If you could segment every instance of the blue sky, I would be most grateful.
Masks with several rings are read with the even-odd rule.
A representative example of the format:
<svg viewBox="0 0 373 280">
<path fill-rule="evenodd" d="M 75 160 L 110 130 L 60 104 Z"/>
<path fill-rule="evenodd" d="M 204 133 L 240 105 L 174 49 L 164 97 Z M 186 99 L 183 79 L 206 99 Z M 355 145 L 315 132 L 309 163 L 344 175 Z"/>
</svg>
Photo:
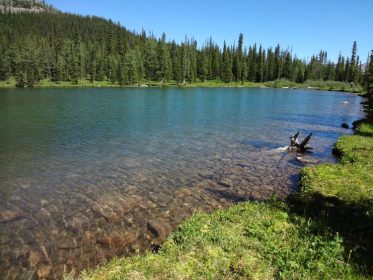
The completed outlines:
<svg viewBox="0 0 373 280">
<path fill-rule="evenodd" d="M 178 43 L 184 40 L 185 36 L 194 37 L 200 47 L 210 36 L 221 46 L 225 39 L 228 44 L 235 44 L 241 31 L 244 35 L 244 45 L 250 45 L 254 43 L 262 44 L 265 48 L 279 44 L 284 48 L 288 47 L 301 58 L 308 58 L 322 49 L 327 51 L 330 59 L 335 61 L 340 51 L 346 56 L 350 56 L 352 44 L 355 39 L 358 44 L 358 54 L 365 63 L 369 51 L 373 49 L 373 0 L 259 0 L 255 1 L 247 0 L 232 0 L 228 1 L 216 0 L 190 0 L 186 1 L 172 0 L 147 1 L 143 0 L 99 0 L 45 0 L 50 4 L 63 11 L 86 15 L 96 15 L 119 22 L 129 30 L 153 32 L 158 38 L 165 31 L 168 41 L 173 39 Z"/>
</svg>

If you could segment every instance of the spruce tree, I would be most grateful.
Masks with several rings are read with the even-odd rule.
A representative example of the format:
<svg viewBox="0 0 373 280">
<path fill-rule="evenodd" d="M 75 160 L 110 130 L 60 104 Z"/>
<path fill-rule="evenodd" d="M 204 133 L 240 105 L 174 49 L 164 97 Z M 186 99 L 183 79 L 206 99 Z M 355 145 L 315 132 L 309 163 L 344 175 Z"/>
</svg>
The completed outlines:
<svg viewBox="0 0 373 280">
<path fill-rule="evenodd" d="M 157 51 L 158 61 L 158 67 L 157 76 L 159 80 L 168 81 L 171 77 L 171 66 L 170 55 L 168 47 L 166 43 L 166 38 L 164 33 L 163 32 L 161 40 L 158 41 Z"/>
<path fill-rule="evenodd" d="M 236 81 L 237 82 L 242 80 L 242 76 L 243 58 L 243 35 L 241 32 L 239 35 L 238 46 L 236 50 L 235 60 L 234 67 L 234 74 Z"/>
<path fill-rule="evenodd" d="M 233 77 L 232 70 L 232 58 L 230 48 L 226 46 L 226 44 L 224 41 L 223 52 L 223 63 L 222 76 L 222 80 L 227 83 L 232 81 L 232 75 Z"/>
<path fill-rule="evenodd" d="M 353 43 L 352 49 L 350 62 L 348 70 L 348 76 L 347 81 L 350 82 L 356 82 L 357 74 L 357 44 L 355 40 Z"/>
</svg>

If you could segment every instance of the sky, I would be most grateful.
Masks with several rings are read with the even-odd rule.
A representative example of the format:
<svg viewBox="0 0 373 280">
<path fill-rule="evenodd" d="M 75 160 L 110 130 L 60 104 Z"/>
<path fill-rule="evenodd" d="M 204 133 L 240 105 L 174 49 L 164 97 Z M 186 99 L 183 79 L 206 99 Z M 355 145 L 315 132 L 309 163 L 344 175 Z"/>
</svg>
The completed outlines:
<svg viewBox="0 0 373 280">
<path fill-rule="evenodd" d="M 353 41 L 357 41 L 358 53 L 363 63 L 367 60 L 369 51 L 373 49 L 373 0 L 240 0 L 190 0 L 186 1 L 174 0 L 160 0 L 156 1 L 136 0 L 45 0 L 61 11 L 84 15 L 94 15 L 106 18 L 119 23 L 129 30 L 139 32 L 144 29 L 147 33 L 151 32 L 158 38 L 165 32 L 168 41 L 174 40 L 178 43 L 184 41 L 185 36 L 194 37 L 197 41 L 200 48 L 209 37 L 222 46 L 225 39 L 228 45 L 237 44 L 239 33 L 243 33 L 245 47 L 255 43 L 260 44 L 265 48 L 274 47 L 278 44 L 283 48 L 288 48 L 300 58 L 308 59 L 322 49 L 328 52 L 328 59 L 336 61 L 340 52 L 345 56 L 350 56 Z"/>
</svg>

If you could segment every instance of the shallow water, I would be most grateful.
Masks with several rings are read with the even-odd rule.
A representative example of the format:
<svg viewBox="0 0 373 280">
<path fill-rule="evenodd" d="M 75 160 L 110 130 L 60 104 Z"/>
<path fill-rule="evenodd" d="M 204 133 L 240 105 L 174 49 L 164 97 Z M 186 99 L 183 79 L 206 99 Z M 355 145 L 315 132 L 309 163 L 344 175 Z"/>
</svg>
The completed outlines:
<svg viewBox="0 0 373 280">
<path fill-rule="evenodd" d="M 341 122 L 349 123 L 362 117 L 360 97 L 334 92 L 274 89 L 195 89 L 16 89 L 0 90 L 0 278 L 15 279 L 47 275 L 51 278 L 60 278 L 62 271 L 77 271 L 103 263 L 115 255 L 129 255 L 157 248 L 171 230 L 196 211 L 211 211 L 216 208 L 229 206 L 232 202 L 268 198 L 274 194 L 282 199 L 297 188 L 299 169 L 303 166 L 295 156 L 277 148 L 288 146 L 290 134 L 302 129 L 301 137 L 313 132 L 311 143 L 315 150 L 305 158 L 318 162 L 335 161 L 331 154 L 332 145 L 340 135 L 352 132 L 340 128 Z"/>
</svg>

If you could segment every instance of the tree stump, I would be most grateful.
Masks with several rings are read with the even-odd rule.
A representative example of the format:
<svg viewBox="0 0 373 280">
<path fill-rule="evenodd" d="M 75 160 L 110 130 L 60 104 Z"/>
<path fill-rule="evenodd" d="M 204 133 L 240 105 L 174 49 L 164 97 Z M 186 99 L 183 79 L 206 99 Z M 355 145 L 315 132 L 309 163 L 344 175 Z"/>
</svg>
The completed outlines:
<svg viewBox="0 0 373 280">
<path fill-rule="evenodd" d="M 305 136 L 304 140 L 300 143 L 299 143 L 298 139 L 300 132 L 300 130 L 297 130 L 299 131 L 295 134 L 290 136 L 290 144 L 288 148 L 289 151 L 294 152 L 305 152 L 310 149 L 312 149 L 312 147 L 308 145 L 309 140 L 310 141 L 312 134 L 311 132 L 306 138 Z"/>
</svg>

